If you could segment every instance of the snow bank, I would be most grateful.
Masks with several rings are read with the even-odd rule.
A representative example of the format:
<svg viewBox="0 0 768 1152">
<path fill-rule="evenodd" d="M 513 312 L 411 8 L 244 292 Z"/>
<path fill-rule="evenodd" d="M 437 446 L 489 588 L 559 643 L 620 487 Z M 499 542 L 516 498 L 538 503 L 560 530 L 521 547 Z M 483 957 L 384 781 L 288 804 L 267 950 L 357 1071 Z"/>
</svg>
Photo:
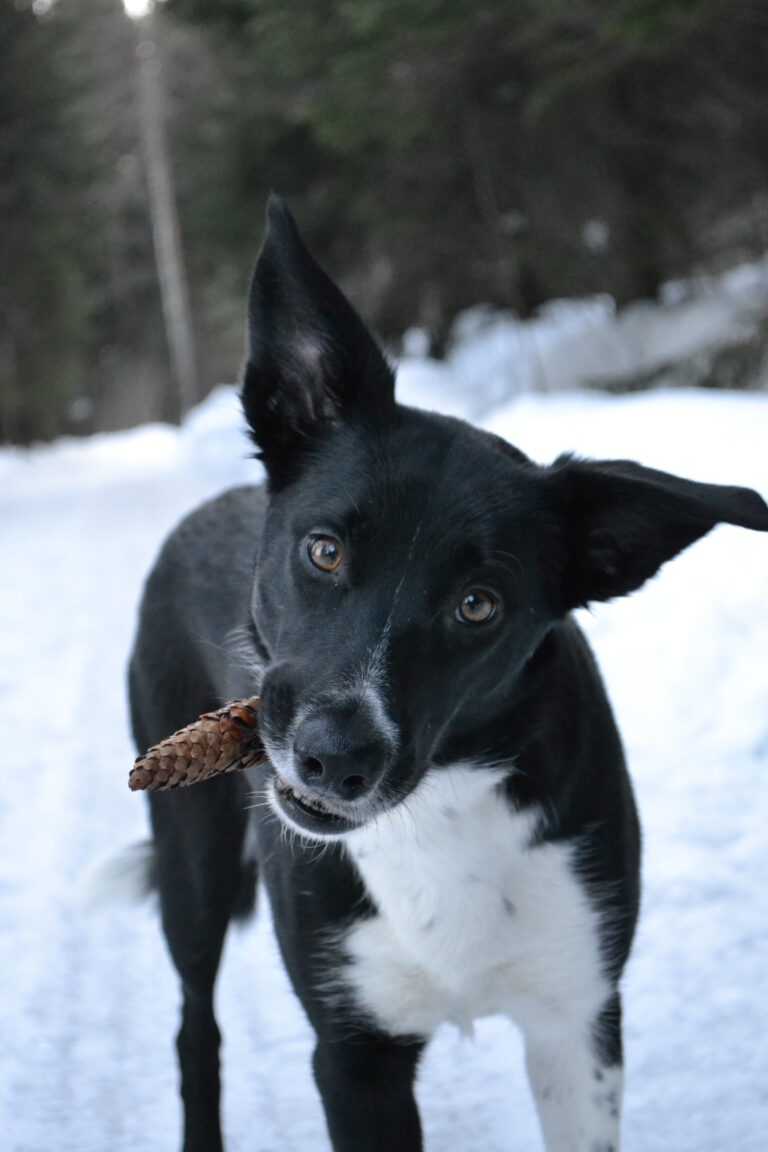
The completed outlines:
<svg viewBox="0 0 768 1152">
<path fill-rule="evenodd" d="M 475 419 L 510 397 L 531 393 L 556 393 L 580 389 L 636 390 L 640 381 L 673 384 L 698 381 L 719 354 L 751 344 L 768 311 L 768 260 L 742 265 L 721 275 L 665 285 L 659 302 L 637 302 L 617 312 L 610 296 L 549 302 L 534 319 L 524 320 L 480 306 L 461 315 L 454 326 L 452 347 L 442 365 L 415 355 L 403 356 L 400 366 L 400 395 L 404 402 L 431 406 Z M 417 329 L 404 339 L 405 350 L 419 345 Z"/>
</svg>

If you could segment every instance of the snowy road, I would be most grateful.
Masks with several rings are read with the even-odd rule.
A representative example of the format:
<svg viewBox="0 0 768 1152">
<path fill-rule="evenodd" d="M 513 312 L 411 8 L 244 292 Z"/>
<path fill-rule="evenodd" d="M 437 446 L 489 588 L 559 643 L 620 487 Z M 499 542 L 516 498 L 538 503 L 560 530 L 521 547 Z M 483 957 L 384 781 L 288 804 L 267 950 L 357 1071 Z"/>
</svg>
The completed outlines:
<svg viewBox="0 0 768 1152">
<path fill-rule="evenodd" d="M 173 1045 L 178 997 L 157 922 L 149 908 L 84 914 L 73 900 L 77 877 L 93 857 L 146 835 L 144 804 L 125 786 L 132 755 L 122 683 L 140 585 L 161 537 L 181 513 L 215 490 L 254 477 L 231 392 L 221 391 L 179 432 L 157 427 L 24 453 L 0 452 L 0 721 L 4 750 L 0 803 L 0 1147 L 11 1152 L 166 1152 L 177 1146 L 179 1118 Z M 641 594 L 583 616 L 604 671 L 625 738 L 645 829 L 644 900 L 639 937 L 625 978 L 627 1083 L 624 1135 L 626 1152 L 763 1152 L 768 1145 L 768 569 L 768 537 L 723 527 L 678 560 Z M 699 479 L 755 485 L 768 495 L 768 398 L 668 392 L 623 401 L 581 396 L 523 399 L 491 414 L 486 423 L 541 461 L 567 449 L 593 455 L 628 456 Z M 326 1152 L 327 1138 L 309 1071 L 310 1034 L 277 962 L 264 903 L 257 924 L 231 932 L 217 999 L 224 1038 L 224 1126 L 230 1152 Z M 482 1021 L 472 1042 L 445 1028 L 425 1059 L 418 1086 L 429 1152 L 538 1152 L 541 1147 L 515 1030 L 504 1020 Z"/>
</svg>

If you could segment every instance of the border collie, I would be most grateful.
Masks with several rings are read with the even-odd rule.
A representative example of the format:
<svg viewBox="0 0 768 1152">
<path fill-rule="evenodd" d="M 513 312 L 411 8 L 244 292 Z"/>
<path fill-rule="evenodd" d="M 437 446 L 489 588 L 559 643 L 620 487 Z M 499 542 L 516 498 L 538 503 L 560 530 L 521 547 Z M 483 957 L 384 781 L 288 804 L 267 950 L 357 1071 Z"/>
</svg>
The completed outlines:
<svg viewBox="0 0 768 1152">
<path fill-rule="evenodd" d="M 150 794 L 154 882 L 159 890 L 165 936 L 184 991 L 179 1054 L 187 1152 L 220 1150 L 218 1033 L 212 993 L 228 922 L 253 909 L 258 874 L 267 888 L 284 965 L 316 1035 L 313 1065 L 334 1152 L 418 1152 L 423 1144 L 413 1082 L 424 1044 L 444 1020 L 467 1029 L 478 1016 L 504 1012 L 523 1030 L 528 1074 L 548 1152 L 618 1152 L 622 1090 L 621 979 L 638 915 L 640 838 L 635 805 L 618 733 L 595 660 L 571 611 L 635 591 L 667 561 L 721 522 L 768 531 L 768 505 L 752 490 L 691 482 L 626 461 L 590 461 L 564 456 L 542 467 L 504 441 L 459 420 L 398 405 L 393 370 L 361 318 L 308 252 L 287 207 L 273 196 L 249 300 L 249 346 L 241 402 L 268 484 L 231 490 L 189 515 L 168 539 L 147 581 L 129 676 L 134 734 L 140 751 L 227 699 L 261 693 L 261 723 L 269 764 L 181 791 Z"/>
</svg>

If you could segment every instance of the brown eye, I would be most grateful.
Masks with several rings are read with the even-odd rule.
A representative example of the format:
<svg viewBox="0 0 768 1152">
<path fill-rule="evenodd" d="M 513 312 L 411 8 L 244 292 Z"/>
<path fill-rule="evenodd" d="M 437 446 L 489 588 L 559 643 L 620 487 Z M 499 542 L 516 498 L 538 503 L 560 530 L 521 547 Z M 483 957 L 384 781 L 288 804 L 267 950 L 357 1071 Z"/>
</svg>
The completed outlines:
<svg viewBox="0 0 768 1152">
<path fill-rule="evenodd" d="M 337 540 L 329 536 L 320 536 L 311 540 L 308 546 L 308 554 L 313 566 L 325 572 L 332 572 L 338 568 L 341 562 L 342 556 L 340 544 Z"/>
<path fill-rule="evenodd" d="M 457 607 L 456 612 L 457 619 L 466 624 L 482 624 L 488 622 L 496 612 L 496 600 L 488 593 L 478 588 L 465 594 Z"/>
</svg>

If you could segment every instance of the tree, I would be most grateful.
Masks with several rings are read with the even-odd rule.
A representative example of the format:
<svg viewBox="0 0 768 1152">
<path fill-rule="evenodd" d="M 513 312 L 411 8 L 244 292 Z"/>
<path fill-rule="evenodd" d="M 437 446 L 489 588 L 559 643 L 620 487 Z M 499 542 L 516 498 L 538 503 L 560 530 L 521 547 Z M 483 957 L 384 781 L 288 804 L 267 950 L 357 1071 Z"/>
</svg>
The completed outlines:
<svg viewBox="0 0 768 1152">
<path fill-rule="evenodd" d="M 237 374 L 244 343 L 244 308 L 249 276 L 263 234 L 264 204 L 273 187 L 288 197 L 314 249 L 387 338 L 415 323 L 426 324 L 442 347 L 458 310 L 481 301 L 529 314 L 550 297 L 608 291 L 621 303 L 654 294 L 665 279 L 765 250 L 767 233 L 768 15 L 762 0 L 283 0 L 169 0 L 156 8 L 153 33 L 163 56 L 168 105 L 168 135 L 197 340 L 200 392 Z M 58 0 L 43 19 L 7 0 L 0 0 L 0 158 L 2 165 L 0 237 L 7 266 L 0 288 L 1 431 L 14 439 L 179 415 L 171 389 L 132 79 L 136 41 L 117 0 Z"/>
</svg>

